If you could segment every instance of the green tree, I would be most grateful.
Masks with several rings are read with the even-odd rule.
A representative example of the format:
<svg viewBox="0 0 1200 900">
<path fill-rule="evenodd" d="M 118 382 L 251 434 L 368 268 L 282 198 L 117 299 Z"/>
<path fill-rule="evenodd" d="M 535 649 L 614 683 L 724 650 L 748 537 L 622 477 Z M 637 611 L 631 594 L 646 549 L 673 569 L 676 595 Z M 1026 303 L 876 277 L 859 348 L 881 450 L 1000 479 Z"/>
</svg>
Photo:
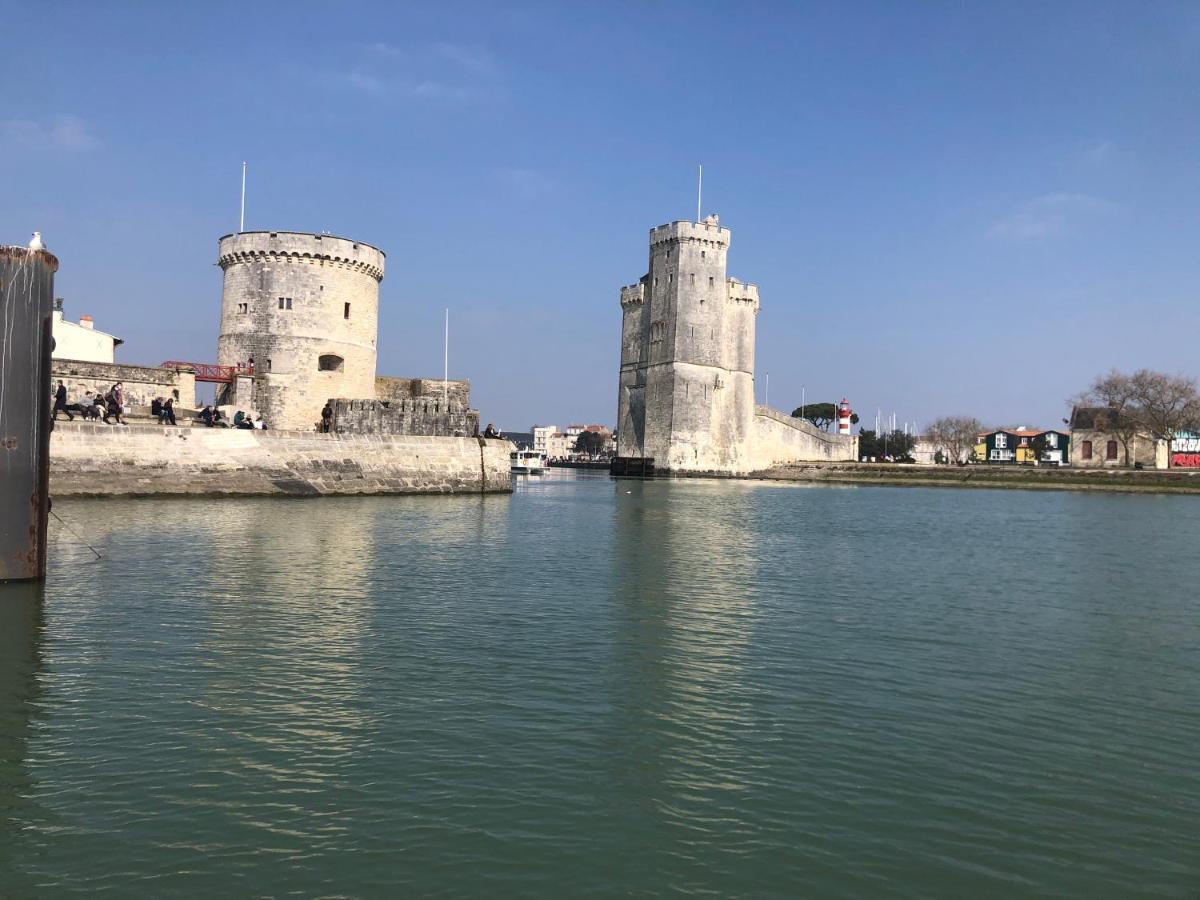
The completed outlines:
<svg viewBox="0 0 1200 900">
<path fill-rule="evenodd" d="M 838 420 L 838 408 L 836 403 L 816 403 L 814 404 L 806 404 L 793 410 L 792 417 L 805 419 L 809 421 L 817 428 L 824 431 L 830 430 L 830 426 Z M 860 421 L 857 414 L 851 413 L 851 424 L 856 424 Z"/>
<path fill-rule="evenodd" d="M 871 430 L 862 430 L 859 434 L 859 457 L 874 458 L 878 461 L 913 462 L 912 451 L 916 443 L 916 436 L 897 430 L 890 432 L 877 433 Z"/>
<path fill-rule="evenodd" d="M 596 456 L 603 452 L 606 442 L 604 436 L 598 432 L 588 431 L 583 431 L 577 437 L 574 446 L 574 452 L 590 456 Z"/>
<path fill-rule="evenodd" d="M 1038 434 L 1029 440 L 1029 446 L 1035 461 L 1040 462 L 1044 460 L 1049 450 L 1049 443 L 1045 434 Z"/>
</svg>

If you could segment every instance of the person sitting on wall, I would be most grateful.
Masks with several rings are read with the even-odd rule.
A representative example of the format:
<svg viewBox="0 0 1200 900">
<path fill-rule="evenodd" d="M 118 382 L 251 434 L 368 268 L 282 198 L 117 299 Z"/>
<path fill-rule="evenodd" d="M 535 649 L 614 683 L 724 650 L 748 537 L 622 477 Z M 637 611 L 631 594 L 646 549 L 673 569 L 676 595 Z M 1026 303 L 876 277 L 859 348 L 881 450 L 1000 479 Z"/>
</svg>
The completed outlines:
<svg viewBox="0 0 1200 900">
<path fill-rule="evenodd" d="M 67 392 L 63 381 L 59 380 L 57 386 L 55 393 L 53 420 L 57 421 L 57 416 L 60 411 L 64 412 L 72 422 L 74 417 L 71 412 L 66 406 Z"/>
<path fill-rule="evenodd" d="M 152 400 L 150 414 L 159 419 L 161 424 L 162 415 L 161 417 L 163 403 L 161 397 L 156 397 Z"/>
<path fill-rule="evenodd" d="M 168 397 L 161 406 L 159 418 L 159 422 L 164 425 L 168 423 L 173 426 L 177 424 L 175 415 L 173 409 L 173 398 Z"/>
<path fill-rule="evenodd" d="M 501 436 L 499 431 L 498 431 L 493 427 L 492 423 L 488 423 L 484 433 L 484 438 L 498 438 Z"/>
<path fill-rule="evenodd" d="M 213 409 L 210 405 L 206 405 L 199 415 L 200 420 L 204 423 L 206 427 L 213 427 L 214 421 Z"/>
<path fill-rule="evenodd" d="M 331 424 L 333 412 L 329 403 L 327 401 L 321 412 L 321 418 L 320 433 L 329 433 L 331 429 Z"/>
<path fill-rule="evenodd" d="M 87 391 L 79 404 L 81 414 L 85 420 L 95 419 L 99 417 L 98 411 L 96 410 L 93 392 Z"/>
<path fill-rule="evenodd" d="M 254 423 L 252 415 L 246 415 L 242 420 L 235 425 L 236 428 L 251 430 L 254 428 Z"/>
<path fill-rule="evenodd" d="M 228 422 L 223 421 L 224 417 L 219 408 L 214 408 L 213 413 L 213 424 L 217 427 L 228 428 L 229 426 Z"/>
<path fill-rule="evenodd" d="M 238 410 L 235 414 L 233 418 L 233 427 L 237 428 L 241 427 L 245 416 L 244 411 Z"/>
</svg>

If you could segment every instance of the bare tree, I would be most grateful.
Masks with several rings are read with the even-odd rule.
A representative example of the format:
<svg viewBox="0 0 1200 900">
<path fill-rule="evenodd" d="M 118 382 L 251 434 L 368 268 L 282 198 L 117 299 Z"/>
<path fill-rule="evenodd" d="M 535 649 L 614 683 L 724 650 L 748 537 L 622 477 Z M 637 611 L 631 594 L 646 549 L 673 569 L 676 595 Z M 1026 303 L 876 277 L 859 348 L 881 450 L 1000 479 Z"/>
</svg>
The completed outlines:
<svg viewBox="0 0 1200 900">
<path fill-rule="evenodd" d="M 936 447 L 944 449 L 951 462 L 959 463 L 969 459 L 978 440 L 978 436 L 983 427 L 979 420 L 969 416 L 949 416 L 940 418 L 929 424 L 925 430 L 926 436 Z"/>
<path fill-rule="evenodd" d="M 1137 389 L 1134 383 L 1134 377 L 1112 369 L 1107 374 L 1100 376 L 1081 394 L 1070 401 L 1074 407 L 1104 407 L 1103 420 L 1094 421 L 1095 429 L 1113 434 L 1123 447 L 1125 467 L 1132 465 L 1131 449 L 1138 434 L 1146 429 L 1141 414 Z"/>
<path fill-rule="evenodd" d="M 1142 425 L 1154 438 L 1170 442 L 1178 432 L 1195 428 L 1200 422 L 1200 395 L 1195 378 L 1159 373 L 1144 369 L 1135 372 L 1131 379 Z"/>
</svg>

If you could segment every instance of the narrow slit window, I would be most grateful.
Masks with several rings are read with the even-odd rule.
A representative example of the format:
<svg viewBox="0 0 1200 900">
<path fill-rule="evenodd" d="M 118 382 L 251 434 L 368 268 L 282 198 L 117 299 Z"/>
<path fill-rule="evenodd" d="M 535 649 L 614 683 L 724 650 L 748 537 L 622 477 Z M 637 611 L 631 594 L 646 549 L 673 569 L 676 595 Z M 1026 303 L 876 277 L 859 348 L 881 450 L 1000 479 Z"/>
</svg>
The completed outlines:
<svg viewBox="0 0 1200 900">
<path fill-rule="evenodd" d="M 347 301 L 344 305 L 344 319 L 350 319 L 350 314 L 351 304 Z"/>
<path fill-rule="evenodd" d="M 709 276 L 708 280 L 710 288 L 714 286 L 714 278 L 713 276 Z"/>
</svg>

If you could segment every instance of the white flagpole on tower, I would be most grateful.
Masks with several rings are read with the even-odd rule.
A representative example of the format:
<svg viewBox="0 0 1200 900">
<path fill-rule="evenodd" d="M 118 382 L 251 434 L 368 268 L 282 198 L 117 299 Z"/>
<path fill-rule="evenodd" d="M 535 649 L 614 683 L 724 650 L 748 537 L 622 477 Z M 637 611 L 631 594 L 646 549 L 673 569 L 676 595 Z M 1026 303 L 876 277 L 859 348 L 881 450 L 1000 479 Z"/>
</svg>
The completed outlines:
<svg viewBox="0 0 1200 900">
<path fill-rule="evenodd" d="M 448 410 L 448 342 L 449 320 L 449 311 L 446 307 L 445 313 L 444 350 L 444 390 L 443 405 Z"/>
<path fill-rule="evenodd" d="M 701 221 L 702 205 L 701 207 L 702 191 L 702 164 L 698 166 L 698 180 L 697 203 L 697 214 L 696 221 L 698 225 Z"/>
<path fill-rule="evenodd" d="M 244 232 L 245 199 L 246 191 L 246 179 L 247 163 L 243 161 L 242 181 L 241 200 L 241 208 L 239 229 L 239 233 Z"/>
</svg>

